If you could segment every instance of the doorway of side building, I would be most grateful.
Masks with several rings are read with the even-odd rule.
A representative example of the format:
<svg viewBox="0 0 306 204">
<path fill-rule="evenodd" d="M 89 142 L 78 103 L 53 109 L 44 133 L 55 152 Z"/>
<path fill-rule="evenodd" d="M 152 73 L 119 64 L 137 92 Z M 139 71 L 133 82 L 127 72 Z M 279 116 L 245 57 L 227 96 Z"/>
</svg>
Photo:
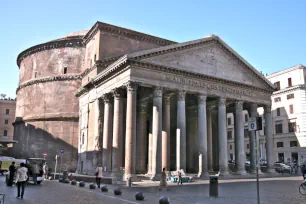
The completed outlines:
<svg viewBox="0 0 306 204">
<path fill-rule="evenodd" d="M 284 163 L 284 153 L 278 153 L 278 161 Z"/>
<path fill-rule="evenodd" d="M 295 162 L 293 163 L 297 165 L 298 163 L 297 164 L 298 160 L 298 153 L 294 152 L 292 152 L 291 155 L 291 161 Z"/>
</svg>

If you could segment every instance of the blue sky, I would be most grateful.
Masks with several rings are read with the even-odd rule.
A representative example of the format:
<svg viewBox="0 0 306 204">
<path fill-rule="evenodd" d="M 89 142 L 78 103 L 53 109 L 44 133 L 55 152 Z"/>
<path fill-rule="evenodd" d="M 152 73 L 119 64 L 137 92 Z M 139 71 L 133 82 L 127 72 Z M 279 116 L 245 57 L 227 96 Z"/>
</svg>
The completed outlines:
<svg viewBox="0 0 306 204">
<path fill-rule="evenodd" d="M 18 68 L 16 64 L 16 57 L 23 50 L 37 44 L 61 37 L 71 32 L 90 28 L 96 21 L 100 21 L 124 27 L 180 42 L 198 39 L 213 33 L 219 36 L 251 64 L 264 73 L 270 73 L 290 67 L 297 64 L 306 64 L 306 1 L 302 0 L 245 1 L 210 1 L 203 0 L 195 1 L 162 0 L 146 1 L 142 0 L 116 1 L 92 0 L 94 1 L 64 0 L 43 1 L 39 0 L 11 0 L 1 2 L 0 9 L 0 77 L 0 93 L 5 93 L 11 97 L 15 97 L 15 92 L 18 85 Z"/>
</svg>

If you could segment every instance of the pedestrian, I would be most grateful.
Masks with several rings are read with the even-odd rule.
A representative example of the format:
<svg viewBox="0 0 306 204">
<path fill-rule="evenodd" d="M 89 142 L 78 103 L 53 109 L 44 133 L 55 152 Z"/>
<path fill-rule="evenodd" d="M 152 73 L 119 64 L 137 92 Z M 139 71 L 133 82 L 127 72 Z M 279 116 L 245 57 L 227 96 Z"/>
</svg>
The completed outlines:
<svg viewBox="0 0 306 204">
<path fill-rule="evenodd" d="M 25 188 L 26 183 L 28 176 L 27 177 L 28 169 L 26 168 L 24 163 L 22 163 L 21 162 L 20 167 L 17 171 L 16 176 L 16 178 L 14 182 L 17 184 L 18 191 L 16 192 L 18 193 L 16 198 L 19 199 L 19 198 L 23 199 Z M 21 188 L 21 195 L 20 192 L 20 186 Z"/>
<path fill-rule="evenodd" d="M 13 182 L 16 170 L 15 163 L 16 162 L 12 162 L 12 163 L 9 167 L 9 181 L 8 186 L 12 186 L 13 184 Z"/>
<path fill-rule="evenodd" d="M 290 170 L 290 174 L 293 174 L 294 168 L 294 163 L 293 160 L 290 164 L 290 168 L 291 166 Z"/>
<path fill-rule="evenodd" d="M 37 162 L 34 162 L 32 167 L 32 171 L 33 177 L 34 185 L 37 185 L 37 179 L 39 172 L 39 168 L 37 164 L 35 163 Z"/>
<path fill-rule="evenodd" d="M 159 188 L 160 191 L 162 188 L 166 188 L 168 191 L 167 179 L 166 170 L 164 167 L 162 171 L 161 178 Z"/>
<path fill-rule="evenodd" d="M 178 184 L 177 182 L 178 186 L 181 182 L 181 186 L 183 184 L 182 179 L 182 173 L 179 169 L 178 171 Z"/>
<path fill-rule="evenodd" d="M 96 174 L 95 172 L 96 178 L 96 182 L 99 189 L 100 187 L 100 186 L 102 175 L 102 167 L 97 167 L 96 170 Z"/>
<path fill-rule="evenodd" d="M 48 169 L 47 162 L 45 162 L 43 166 L 43 171 L 45 179 L 48 179 Z"/>
</svg>

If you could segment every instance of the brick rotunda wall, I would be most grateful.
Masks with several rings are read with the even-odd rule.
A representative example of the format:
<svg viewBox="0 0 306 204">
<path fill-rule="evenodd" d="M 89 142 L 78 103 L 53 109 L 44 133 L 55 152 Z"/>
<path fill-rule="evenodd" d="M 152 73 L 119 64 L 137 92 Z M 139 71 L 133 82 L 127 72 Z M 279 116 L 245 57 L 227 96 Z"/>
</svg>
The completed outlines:
<svg viewBox="0 0 306 204">
<path fill-rule="evenodd" d="M 75 170 L 77 165 L 78 147 L 78 98 L 73 94 L 81 85 L 81 74 L 83 66 L 85 53 L 85 49 L 82 43 L 81 36 L 72 36 L 38 45 L 27 49 L 18 56 L 17 63 L 19 67 L 19 86 L 17 90 L 16 115 L 14 138 L 19 143 L 14 146 L 12 154 L 17 158 L 42 157 L 45 152 L 49 168 L 54 169 L 55 159 L 55 155 L 59 153 L 62 148 L 65 151 L 62 159 L 62 169 Z M 64 74 L 65 66 L 68 73 Z"/>
</svg>

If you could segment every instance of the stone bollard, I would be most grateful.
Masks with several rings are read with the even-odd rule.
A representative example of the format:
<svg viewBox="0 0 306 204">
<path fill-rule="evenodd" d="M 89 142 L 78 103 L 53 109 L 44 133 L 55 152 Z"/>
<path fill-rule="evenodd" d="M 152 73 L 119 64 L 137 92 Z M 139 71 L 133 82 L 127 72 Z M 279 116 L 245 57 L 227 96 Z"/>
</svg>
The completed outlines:
<svg viewBox="0 0 306 204">
<path fill-rule="evenodd" d="M 144 200 L 144 196 L 142 192 L 137 192 L 135 195 L 135 199 L 140 201 Z"/>
<path fill-rule="evenodd" d="M 103 185 L 101 188 L 101 191 L 104 192 L 108 192 L 108 188 L 107 185 Z"/>
<path fill-rule="evenodd" d="M 70 180 L 69 179 L 65 179 L 64 178 L 63 183 L 69 184 L 70 182 Z"/>
<path fill-rule="evenodd" d="M 71 183 L 71 185 L 76 185 L 77 184 L 76 180 L 72 180 Z"/>
<path fill-rule="evenodd" d="M 114 194 L 117 195 L 121 195 L 122 193 L 121 189 L 120 188 L 116 188 L 114 191 Z"/>
<path fill-rule="evenodd" d="M 209 197 L 218 197 L 218 176 L 209 176 L 210 181 L 209 190 Z"/>
<path fill-rule="evenodd" d="M 159 200 L 159 204 L 170 204 L 170 200 L 169 197 L 165 196 L 161 197 Z"/>
<path fill-rule="evenodd" d="M 96 185 L 93 183 L 92 182 L 89 186 L 90 189 L 96 189 Z"/>
<path fill-rule="evenodd" d="M 69 171 L 65 170 L 62 172 L 63 176 L 62 178 L 64 179 L 68 179 L 68 172 Z"/>
<path fill-rule="evenodd" d="M 85 187 L 85 182 L 81 181 L 79 183 L 79 187 Z"/>
</svg>

